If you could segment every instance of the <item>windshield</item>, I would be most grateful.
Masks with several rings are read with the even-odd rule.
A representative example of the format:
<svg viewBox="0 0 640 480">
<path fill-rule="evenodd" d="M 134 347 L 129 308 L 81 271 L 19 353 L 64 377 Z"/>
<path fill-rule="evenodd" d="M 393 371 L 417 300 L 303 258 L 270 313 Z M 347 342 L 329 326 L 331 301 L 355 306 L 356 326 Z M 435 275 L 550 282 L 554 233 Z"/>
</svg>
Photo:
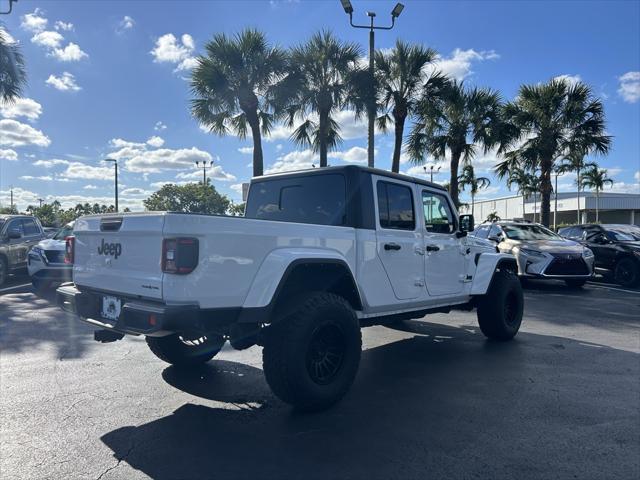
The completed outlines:
<svg viewBox="0 0 640 480">
<path fill-rule="evenodd" d="M 61 228 L 52 238 L 56 240 L 64 240 L 73 233 L 73 226 L 68 224 Z"/>
<path fill-rule="evenodd" d="M 634 232 L 629 231 L 613 230 L 609 230 L 605 232 L 609 239 L 615 241 L 635 241 L 640 240 L 640 234 L 634 234 Z"/>
<path fill-rule="evenodd" d="M 553 240 L 562 239 L 562 237 L 547 229 L 539 225 L 531 224 L 533 225 L 503 225 L 502 227 L 508 239 L 524 241 L 533 240 Z"/>
</svg>

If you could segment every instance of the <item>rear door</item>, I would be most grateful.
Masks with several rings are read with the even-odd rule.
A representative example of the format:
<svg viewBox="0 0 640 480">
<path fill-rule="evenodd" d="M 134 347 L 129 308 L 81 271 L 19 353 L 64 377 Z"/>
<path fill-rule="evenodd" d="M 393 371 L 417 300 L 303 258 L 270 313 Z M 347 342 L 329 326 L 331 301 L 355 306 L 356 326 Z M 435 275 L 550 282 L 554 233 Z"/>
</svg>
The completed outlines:
<svg viewBox="0 0 640 480">
<path fill-rule="evenodd" d="M 423 295 L 424 289 L 422 252 L 421 248 L 422 236 L 421 227 L 416 220 L 413 184 L 382 177 L 373 176 L 377 202 L 377 253 L 382 263 L 393 289 L 396 298 L 400 300 L 408 300 L 417 298 Z"/>
<path fill-rule="evenodd" d="M 465 249 L 462 244 L 462 239 L 456 237 L 457 227 L 457 217 L 453 208 L 445 194 L 429 189 L 420 188 L 423 210 L 424 240 L 425 260 L 424 265 L 427 290 L 430 296 L 451 295 L 457 294 L 463 291 L 465 270 Z"/>
<path fill-rule="evenodd" d="M 40 226 L 36 222 L 34 218 L 24 218 L 21 220 L 23 232 L 23 242 L 20 250 L 20 254 L 24 261 L 26 262 L 28 254 L 31 248 L 41 241 L 43 237 L 43 233 Z"/>
<path fill-rule="evenodd" d="M 22 223 L 22 219 L 18 218 L 10 219 L 4 231 L 7 235 L 11 231 L 18 231 L 20 234 L 20 238 L 7 239 L 7 253 L 9 264 L 9 269 L 20 269 L 26 267 L 26 252 L 23 246 L 24 238 L 24 233 Z"/>
<path fill-rule="evenodd" d="M 122 293 L 154 299 L 162 299 L 162 279 L 161 262 L 164 218 L 164 214 L 142 214 L 140 215 L 83 217 L 77 220 L 74 227 L 75 241 L 75 253 L 73 275 L 74 282 L 79 285 L 117 294 Z"/>
</svg>

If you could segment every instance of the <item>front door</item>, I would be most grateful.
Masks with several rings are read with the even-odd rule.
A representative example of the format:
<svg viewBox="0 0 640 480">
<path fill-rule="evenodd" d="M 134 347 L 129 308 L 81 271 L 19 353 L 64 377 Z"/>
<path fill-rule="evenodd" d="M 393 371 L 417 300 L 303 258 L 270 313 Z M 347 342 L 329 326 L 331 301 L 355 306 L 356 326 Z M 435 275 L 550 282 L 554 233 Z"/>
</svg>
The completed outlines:
<svg viewBox="0 0 640 480">
<path fill-rule="evenodd" d="M 457 228 L 457 217 L 445 194 L 423 188 L 421 192 L 423 211 L 425 260 L 424 265 L 427 290 L 430 296 L 451 295 L 459 294 L 463 290 L 466 272 L 465 265 L 465 247 L 462 243 L 462 239 L 456 236 Z"/>
<path fill-rule="evenodd" d="M 391 284 L 395 297 L 400 300 L 408 300 L 417 298 L 423 295 L 424 291 L 423 270 L 423 261 L 421 251 L 422 236 L 421 227 L 416 220 L 413 184 L 397 181 L 381 177 L 374 177 L 377 200 L 377 253 Z"/>
</svg>

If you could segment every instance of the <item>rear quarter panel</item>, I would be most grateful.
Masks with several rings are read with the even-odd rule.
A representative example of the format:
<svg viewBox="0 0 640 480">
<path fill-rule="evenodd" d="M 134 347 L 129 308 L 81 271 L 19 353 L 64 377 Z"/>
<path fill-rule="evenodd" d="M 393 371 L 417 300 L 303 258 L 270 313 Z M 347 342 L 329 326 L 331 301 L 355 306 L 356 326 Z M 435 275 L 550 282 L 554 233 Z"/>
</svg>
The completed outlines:
<svg viewBox="0 0 640 480">
<path fill-rule="evenodd" d="M 266 305 L 270 299 L 269 292 L 273 283 L 279 282 L 281 273 L 294 258 L 317 257 L 342 258 L 355 272 L 355 230 L 351 228 L 258 220 L 236 217 L 166 214 L 163 236 L 167 238 L 175 236 L 189 236 L 198 238 L 200 253 L 198 267 L 188 275 L 164 275 L 163 292 L 165 303 L 198 303 L 201 308 L 219 308 Z"/>
</svg>

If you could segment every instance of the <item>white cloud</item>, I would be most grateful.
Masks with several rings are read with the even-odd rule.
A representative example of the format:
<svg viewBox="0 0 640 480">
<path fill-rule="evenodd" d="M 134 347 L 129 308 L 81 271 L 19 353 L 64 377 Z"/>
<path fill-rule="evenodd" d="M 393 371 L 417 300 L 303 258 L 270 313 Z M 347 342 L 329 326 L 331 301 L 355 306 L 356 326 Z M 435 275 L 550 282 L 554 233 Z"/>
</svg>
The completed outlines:
<svg viewBox="0 0 640 480">
<path fill-rule="evenodd" d="M 367 149 L 362 147 L 355 146 L 345 151 L 336 151 L 328 153 L 328 157 L 338 159 L 348 163 L 366 164 L 368 159 L 367 153 Z"/>
<path fill-rule="evenodd" d="M 62 35 L 56 31 L 42 31 L 37 33 L 31 38 L 31 42 L 38 45 L 50 48 L 59 48 L 64 39 Z"/>
<path fill-rule="evenodd" d="M 131 16 L 125 15 L 121 21 L 118 24 L 116 31 L 119 34 L 131 29 L 135 26 L 135 21 Z"/>
<path fill-rule="evenodd" d="M 9 32 L 0 25 L 0 36 L 4 39 L 5 43 L 9 44 L 13 44 L 17 42 L 16 41 L 15 38 L 10 35 Z"/>
<path fill-rule="evenodd" d="M 61 61 L 66 62 L 72 62 L 81 60 L 84 58 L 88 57 L 88 54 L 82 50 L 76 43 L 70 42 L 66 47 L 62 48 L 56 48 L 49 52 L 49 55 Z"/>
<path fill-rule="evenodd" d="M 208 162 L 212 161 L 211 154 L 193 147 L 190 149 L 160 149 L 148 151 L 140 151 L 131 158 L 126 161 L 126 169 L 132 172 L 147 173 L 156 173 L 163 170 L 192 168 L 196 161 L 204 161 Z"/>
<path fill-rule="evenodd" d="M 12 161 L 17 161 L 18 159 L 18 155 L 16 151 L 11 149 L 0 149 L 0 159 L 2 159 Z"/>
<path fill-rule="evenodd" d="M 167 127 L 162 121 L 161 121 L 157 121 L 154 127 L 155 132 L 156 131 L 162 131 L 168 128 Z"/>
<path fill-rule="evenodd" d="M 70 162 L 66 160 L 58 159 L 52 159 L 48 160 L 38 160 L 34 162 L 34 166 L 39 166 L 45 168 L 52 168 L 59 165 L 69 165 Z"/>
<path fill-rule="evenodd" d="M 42 113 L 42 106 L 34 100 L 30 98 L 18 98 L 12 103 L 6 103 L 0 102 L 0 114 L 6 118 L 11 118 L 24 117 L 33 120 L 37 119 Z"/>
<path fill-rule="evenodd" d="M 114 175 L 113 168 L 104 166 L 95 166 L 89 165 L 79 162 L 69 162 L 65 171 L 61 173 L 62 178 L 77 179 L 104 180 L 112 180 Z"/>
<path fill-rule="evenodd" d="M 253 152 L 253 147 L 240 147 L 239 149 L 238 147 L 238 152 L 242 153 L 240 154 L 251 155 Z"/>
<path fill-rule="evenodd" d="M 175 71 L 190 69 L 195 66 L 196 60 L 193 55 L 195 48 L 195 44 L 193 38 L 188 34 L 183 34 L 179 41 L 172 33 L 168 33 L 159 37 L 156 41 L 154 49 L 150 52 L 154 58 L 154 62 L 159 63 L 171 63 L 176 65 Z"/>
<path fill-rule="evenodd" d="M 640 71 L 630 71 L 619 77 L 620 86 L 619 87 L 618 92 L 625 102 L 630 103 L 634 103 L 640 101 Z"/>
<path fill-rule="evenodd" d="M 51 141 L 43 132 L 30 126 L 11 119 L 2 119 L 0 122 L 0 146 L 18 147 L 22 146 L 31 145 L 46 147 L 50 145 Z"/>
<path fill-rule="evenodd" d="M 83 186 L 83 189 L 88 190 L 94 190 L 98 189 L 98 187 L 94 185 L 90 184 Z"/>
<path fill-rule="evenodd" d="M 640 182 L 632 183 L 619 182 L 615 182 L 611 188 L 605 188 L 604 192 L 625 193 L 640 194 Z"/>
<path fill-rule="evenodd" d="M 118 148 L 145 148 L 145 143 L 135 142 L 128 141 L 120 138 L 111 139 L 109 143 L 111 147 Z"/>
<path fill-rule="evenodd" d="M 56 21 L 54 25 L 55 29 L 58 30 L 69 31 L 73 30 L 74 26 L 71 22 Z"/>
<path fill-rule="evenodd" d="M 311 150 L 307 149 L 302 151 L 293 151 L 279 157 L 275 163 L 265 170 L 265 174 L 278 173 L 287 171 L 307 169 L 312 168 L 313 164 L 319 165 L 319 157 Z"/>
<path fill-rule="evenodd" d="M 281 151 L 283 149 L 283 145 L 281 144 L 277 144 L 276 146 L 276 150 L 279 151 Z"/>
<path fill-rule="evenodd" d="M 81 90 L 81 87 L 77 85 L 74 75 L 68 72 L 63 72 L 62 75 L 58 76 L 51 74 L 45 82 L 47 84 L 61 91 L 77 91 Z"/>
<path fill-rule="evenodd" d="M 131 187 L 133 188 L 127 188 L 123 189 L 120 193 L 124 196 L 137 197 L 147 197 L 153 193 L 152 191 L 145 190 L 141 188 L 135 187 Z"/>
<path fill-rule="evenodd" d="M 235 176 L 224 171 L 222 167 L 217 165 L 207 170 L 207 178 L 220 181 L 236 181 L 237 179 Z M 200 181 L 203 177 L 203 173 L 201 169 L 198 169 L 191 172 L 179 172 L 175 177 L 183 180 L 195 180 Z"/>
<path fill-rule="evenodd" d="M 33 13 L 26 14 L 21 17 L 21 27 L 25 30 L 35 33 L 39 32 L 45 29 L 48 23 L 48 19 L 42 15 L 42 9 L 36 8 Z"/>
<path fill-rule="evenodd" d="M 582 77 L 578 74 L 574 75 L 568 74 L 565 74 L 554 77 L 555 80 L 563 80 L 567 83 L 572 86 L 582 81 Z"/>
<path fill-rule="evenodd" d="M 162 146 L 165 142 L 161 137 L 157 136 L 152 136 L 145 142 L 150 146 L 158 148 Z"/>
<path fill-rule="evenodd" d="M 634 179 L 639 182 L 640 182 L 640 171 L 636 171 L 634 175 Z"/>
<path fill-rule="evenodd" d="M 38 199 L 39 195 L 33 192 L 24 189 L 20 187 L 15 187 L 12 189 L 13 197 L 13 201 L 16 206 L 20 209 L 24 209 L 27 205 L 32 204 L 37 204 Z M 11 189 L 5 190 L 0 190 L 0 205 L 7 206 L 10 204 L 11 198 Z"/>
<path fill-rule="evenodd" d="M 438 70 L 460 81 L 473 74 L 472 67 L 472 63 L 482 61 L 499 59 L 500 57 L 494 50 L 484 51 L 477 51 L 473 49 L 464 50 L 456 48 L 449 57 L 439 57 L 435 63 L 427 67 L 427 72 Z"/>
<path fill-rule="evenodd" d="M 333 114 L 333 118 L 340 126 L 340 135 L 343 140 L 348 140 L 367 137 L 368 131 L 367 123 L 365 119 L 356 119 L 354 110 L 341 110 Z M 302 124 L 302 120 L 297 119 L 291 128 L 281 124 L 276 125 L 265 139 L 267 142 L 290 139 L 289 138 L 293 131 Z M 317 115 L 310 115 L 309 118 L 315 122 L 319 121 Z M 375 134 L 379 135 L 383 133 L 376 127 Z M 206 127 L 199 127 L 207 133 Z M 281 151 L 282 147 L 276 149 Z"/>
<path fill-rule="evenodd" d="M 53 177 L 49 175 L 41 176 L 34 176 L 27 175 L 23 176 L 18 177 L 23 180 L 36 180 L 49 181 L 53 181 L 54 179 Z"/>
<path fill-rule="evenodd" d="M 238 195 L 242 196 L 243 190 L 243 185 L 242 183 L 238 183 L 236 184 L 230 185 L 230 189 L 237 193 Z"/>
</svg>

